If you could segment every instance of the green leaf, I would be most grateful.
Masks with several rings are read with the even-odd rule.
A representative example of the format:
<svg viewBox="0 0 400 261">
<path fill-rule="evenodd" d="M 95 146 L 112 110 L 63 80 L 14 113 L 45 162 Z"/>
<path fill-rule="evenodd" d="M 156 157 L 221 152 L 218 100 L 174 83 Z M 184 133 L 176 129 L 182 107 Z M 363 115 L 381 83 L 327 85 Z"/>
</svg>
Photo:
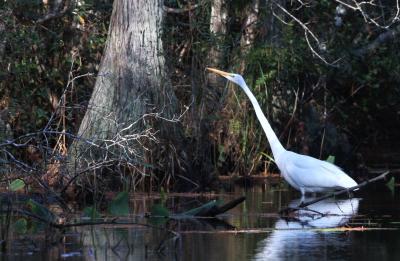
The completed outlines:
<svg viewBox="0 0 400 261">
<path fill-rule="evenodd" d="M 275 162 L 274 158 L 267 154 L 263 152 L 261 152 L 261 155 L 265 157 L 270 161 L 274 163 L 275 163 Z"/>
<path fill-rule="evenodd" d="M 161 188 L 160 194 L 161 204 L 165 205 L 167 199 L 167 195 L 163 188 Z"/>
<path fill-rule="evenodd" d="M 27 220 L 25 218 L 21 218 L 17 220 L 13 225 L 16 233 L 22 234 L 26 234 L 28 229 L 27 228 L 28 224 L 27 226 Z"/>
<path fill-rule="evenodd" d="M 394 192 L 395 186 L 395 179 L 396 178 L 392 177 L 391 178 L 386 184 L 387 187 L 393 192 Z"/>
<path fill-rule="evenodd" d="M 25 182 L 21 179 L 15 179 L 15 180 L 11 182 L 9 186 L 9 190 L 13 191 L 17 191 L 24 188 L 25 186 Z"/>
<path fill-rule="evenodd" d="M 32 213 L 37 216 L 49 222 L 53 222 L 55 219 L 55 215 L 47 208 L 41 204 L 32 199 L 29 199 L 27 203 L 30 208 Z"/>
<path fill-rule="evenodd" d="M 151 209 L 151 216 L 164 217 L 169 217 L 169 212 L 167 208 L 162 204 L 154 204 Z"/>
<path fill-rule="evenodd" d="M 127 191 L 123 191 L 118 194 L 109 205 L 108 208 L 109 213 L 115 216 L 127 216 L 129 213 L 129 196 Z"/>
<path fill-rule="evenodd" d="M 335 162 L 335 156 L 331 155 L 330 154 L 326 160 L 328 162 L 332 164 L 336 163 Z"/>
<path fill-rule="evenodd" d="M 168 221 L 170 213 L 169 212 L 167 208 L 162 204 L 154 204 L 151 209 L 151 215 L 149 221 L 151 224 L 156 225 L 162 225 L 166 223 Z"/>
<path fill-rule="evenodd" d="M 91 207 L 85 207 L 83 210 L 83 216 L 86 217 L 87 217 L 93 220 L 93 219 L 97 219 L 101 217 L 100 213 L 98 212 L 94 206 L 89 206 Z"/>
</svg>

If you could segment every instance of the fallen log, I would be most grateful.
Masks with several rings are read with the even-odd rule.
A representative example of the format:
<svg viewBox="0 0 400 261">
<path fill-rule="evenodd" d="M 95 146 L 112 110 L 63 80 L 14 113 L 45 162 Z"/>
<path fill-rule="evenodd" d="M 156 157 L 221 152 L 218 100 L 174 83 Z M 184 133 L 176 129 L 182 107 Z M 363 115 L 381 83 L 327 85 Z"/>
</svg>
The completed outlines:
<svg viewBox="0 0 400 261">
<path fill-rule="evenodd" d="M 192 209 L 188 211 L 184 212 L 178 215 L 180 216 L 205 217 L 214 217 L 220 214 L 224 213 L 240 204 L 241 203 L 245 200 L 245 196 L 243 196 L 232 200 L 227 203 L 220 206 L 219 206 L 217 201 L 213 200 L 204 204 L 197 208 Z"/>
<path fill-rule="evenodd" d="M 246 198 L 243 196 L 238 198 L 237 198 L 228 202 L 227 203 L 220 206 L 216 205 L 215 205 L 206 211 L 202 212 L 201 212 L 196 216 L 210 217 L 214 217 L 220 214 L 224 213 L 242 203 Z"/>
</svg>

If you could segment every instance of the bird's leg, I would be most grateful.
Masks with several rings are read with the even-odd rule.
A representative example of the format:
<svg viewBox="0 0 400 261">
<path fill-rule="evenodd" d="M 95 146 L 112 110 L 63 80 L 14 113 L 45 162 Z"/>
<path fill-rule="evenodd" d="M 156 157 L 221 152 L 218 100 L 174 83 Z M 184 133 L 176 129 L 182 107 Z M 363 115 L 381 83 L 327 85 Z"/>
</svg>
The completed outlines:
<svg viewBox="0 0 400 261">
<path fill-rule="evenodd" d="M 305 192 L 304 188 L 300 188 L 301 194 L 301 198 L 299 206 L 301 206 L 304 202 L 305 204 Z"/>
<path fill-rule="evenodd" d="M 349 191 L 351 190 L 347 191 L 348 196 L 349 198 L 353 198 L 354 197 L 354 193 L 353 192 L 355 191 Z"/>
</svg>

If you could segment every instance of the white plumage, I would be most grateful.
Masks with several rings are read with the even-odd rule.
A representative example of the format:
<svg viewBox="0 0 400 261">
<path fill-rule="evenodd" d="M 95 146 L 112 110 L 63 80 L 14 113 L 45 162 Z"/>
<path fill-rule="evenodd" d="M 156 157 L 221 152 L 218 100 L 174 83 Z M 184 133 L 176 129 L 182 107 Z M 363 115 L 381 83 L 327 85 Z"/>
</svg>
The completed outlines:
<svg viewBox="0 0 400 261">
<path fill-rule="evenodd" d="M 349 188 L 357 185 L 358 184 L 338 167 L 328 162 L 319 160 L 309 156 L 298 154 L 290 151 L 286 151 L 278 158 L 277 164 L 283 176 L 288 183 L 296 189 L 301 191 L 303 195 L 306 192 L 326 192 L 338 189 Z"/>
<path fill-rule="evenodd" d="M 346 188 L 350 188 L 357 185 L 355 181 L 345 173 L 338 167 L 331 163 L 308 156 L 299 154 L 285 150 L 270 125 L 262 111 L 258 102 L 255 97 L 247 86 L 242 76 L 238 74 L 228 73 L 212 68 L 208 68 L 206 69 L 224 77 L 240 86 L 249 98 L 254 108 L 256 114 L 264 130 L 271 148 L 276 163 L 286 181 L 293 187 L 301 192 L 303 197 L 308 192 L 312 193 L 327 192 L 334 190 Z"/>
</svg>

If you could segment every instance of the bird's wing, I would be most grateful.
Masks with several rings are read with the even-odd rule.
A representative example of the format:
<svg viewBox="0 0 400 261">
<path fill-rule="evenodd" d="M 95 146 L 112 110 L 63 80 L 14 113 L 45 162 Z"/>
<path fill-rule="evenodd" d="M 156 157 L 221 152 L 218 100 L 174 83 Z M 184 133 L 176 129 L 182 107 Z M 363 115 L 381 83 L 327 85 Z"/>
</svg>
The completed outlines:
<svg viewBox="0 0 400 261">
<path fill-rule="evenodd" d="M 301 187 L 316 188 L 342 188 L 349 187 L 357 185 L 353 180 L 338 167 L 328 162 L 319 160 L 305 155 L 302 155 L 291 152 L 287 157 L 285 163 L 285 171 L 289 174 L 293 181 Z"/>
</svg>

